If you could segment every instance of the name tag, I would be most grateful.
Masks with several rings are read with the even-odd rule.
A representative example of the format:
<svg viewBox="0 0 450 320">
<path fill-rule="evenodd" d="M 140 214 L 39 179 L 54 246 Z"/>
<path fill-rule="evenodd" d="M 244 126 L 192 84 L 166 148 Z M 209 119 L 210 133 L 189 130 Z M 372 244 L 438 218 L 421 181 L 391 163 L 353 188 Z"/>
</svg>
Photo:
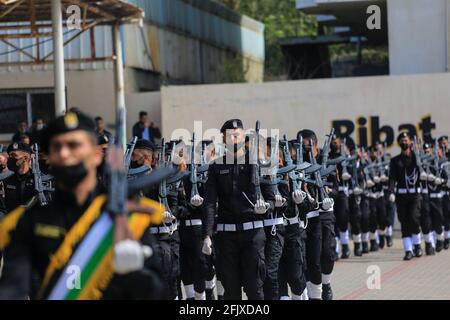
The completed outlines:
<svg viewBox="0 0 450 320">
<path fill-rule="evenodd" d="M 218 173 L 223 174 L 227 174 L 231 171 L 228 169 L 224 170 L 220 170 L 220 172 Z"/>
<path fill-rule="evenodd" d="M 12 185 L 7 185 L 6 187 L 7 189 L 11 189 L 15 190 L 16 188 L 16 186 Z"/>
<path fill-rule="evenodd" d="M 35 235 L 47 238 L 52 238 L 57 239 L 55 238 L 60 238 L 66 234 L 66 230 L 62 228 L 55 226 L 51 225 L 37 224 L 34 231 Z"/>
</svg>

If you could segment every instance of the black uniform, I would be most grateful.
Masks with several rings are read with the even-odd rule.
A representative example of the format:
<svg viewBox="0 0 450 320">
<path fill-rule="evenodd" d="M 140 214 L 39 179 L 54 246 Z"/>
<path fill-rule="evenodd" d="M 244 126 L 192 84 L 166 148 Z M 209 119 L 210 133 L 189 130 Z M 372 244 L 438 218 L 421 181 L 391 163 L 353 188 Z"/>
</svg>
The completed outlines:
<svg viewBox="0 0 450 320">
<path fill-rule="evenodd" d="M 194 207 L 190 204 L 190 198 L 192 187 L 189 176 L 183 182 L 185 194 L 179 204 L 181 208 L 178 216 L 180 225 L 179 229 L 180 243 L 180 261 L 181 279 L 185 287 L 188 285 L 194 285 L 195 292 L 202 293 L 205 291 L 205 282 L 207 279 L 207 266 L 206 257 L 202 252 L 203 239 L 202 234 L 202 206 Z M 197 187 L 200 196 L 204 198 L 204 185 L 198 182 Z"/>
<path fill-rule="evenodd" d="M 398 218 L 401 224 L 402 236 L 404 244 L 404 248 L 406 252 L 412 252 L 412 244 L 419 245 L 417 239 L 417 238 L 420 233 L 420 210 L 421 200 L 419 174 L 419 170 L 414 153 L 412 153 L 408 156 L 401 154 L 391 159 L 389 177 L 389 194 L 396 193 L 396 202 Z M 412 241 L 413 236 L 417 241 Z"/>
<path fill-rule="evenodd" d="M 254 204 L 256 200 L 256 187 L 252 182 L 252 171 L 256 167 L 249 164 L 247 153 L 245 158 L 235 159 L 235 164 L 227 164 L 224 156 L 209 166 L 208 177 L 206 188 L 204 226 L 204 234 L 212 237 L 215 214 L 217 210 L 217 228 L 218 232 L 215 238 L 218 274 L 225 290 L 224 299 L 241 299 L 241 287 L 243 286 L 247 296 L 251 300 L 260 300 L 264 298 L 263 291 L 263 285 L 266 273 L 265 258 L 264 250 L 266 238 L 263 226 L 263 221 L 266 215 L 255 214 L 254 209 L 248 200 Z M 274 194 L 272 186 L 268 184 L 261 184 L 261 188 L 264 199 L 270 203 L 269 213 L 273 209 Z"/>
<path fill-rule="evenodd" d="M 3 181 L 4 192 L 4 196 L 3 203 L 0 202 L 0 213 L 6 214 L 18 207 L 20 205 L 24 204 L 32 198 L 34 194 L 34 181 L 32 172 L 30 171 L 23 175 L 15 174 L 9 177 Z"/>
<path fill-rule="evenodd" d="M 90 194 L 84 205 L 79 206 L 71 193 L 56 192 L 55 200 L 45 207 L 33 206 L 26 211 L 19 220 L 16 228 L 10 232 L 10 241 L 5 250 L 5 260 L 3 274 L 0 280 L 0 299 L 8 299 L 45 298 L 49 295 L 52 288 L 56 283 L 64 268 L 56 270 L 41 298 L 36 296 L 38 290 L 44 278 L 47 267 L 50 261 L 50 257 L 55 253 L 63 241 L 66 234 L 71 228 L 83 215 L 96 196 L 100 193 L 95 189 Z M 157 275 L 150 269 L 146 268 L 142 270 L 125 275 L 115 275 L 102 295 L 103 299 L 159 299 L 158 294 L 160 285 Z M 151 244 L 143 239 L 143 243 Z"/>
</svg>

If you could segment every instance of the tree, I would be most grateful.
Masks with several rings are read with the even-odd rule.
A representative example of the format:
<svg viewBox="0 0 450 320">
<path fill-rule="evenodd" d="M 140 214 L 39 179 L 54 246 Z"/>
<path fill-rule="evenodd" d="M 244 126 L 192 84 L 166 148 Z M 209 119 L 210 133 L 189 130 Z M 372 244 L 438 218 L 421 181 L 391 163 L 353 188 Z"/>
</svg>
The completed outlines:
<svg viewBox="0 0 450 320">
<path fill-rule="evenodd" d="M 269 80 L 278 79 L 286 75 L 285 61 L 278 42 L 280 38 L 295 36 L 317 35 L 317 24 L 314 17 L 306 15 L 298 10 L 296 8 L 295 0 L 217 0 L 240 14 L 246 15 L 265 24 L 265 46 L 266 50 L 265 71 L 265 80 Z"/>
</svg>

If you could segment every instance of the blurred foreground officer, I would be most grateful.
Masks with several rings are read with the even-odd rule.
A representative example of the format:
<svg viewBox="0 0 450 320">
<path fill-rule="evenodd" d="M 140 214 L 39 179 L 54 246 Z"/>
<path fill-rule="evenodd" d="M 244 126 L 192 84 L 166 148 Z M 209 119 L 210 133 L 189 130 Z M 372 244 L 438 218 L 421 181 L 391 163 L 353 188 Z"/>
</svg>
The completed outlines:
<svg viewBox="0 0 450 320">
<path fill-rule="evenodd" d="M 401 224 L 401 228 L 403 241 L 403 245 L 405 253 L 404 260 L 411 260 L 414 256 L 418 257 L 422 256 L 421 242 L 420 237 L 420 209 L 421 201 L 419 171 L 415 154 L 411 151 L 412 143 L 409 133 L 403 132 L 397 137 L 397 141 L 401 149 L 401 153 L 397 156 L 391 159 L 389 174 L 389 200 L 396 203 L 398 217 Z"/>
<path fill-rule="evenodd" d="M 0 280 L 0 299 L 73 299 L 156 298 L 158 281 L 153 272 L 143 268 L 145 259 L 151 254 L 151 249 L 126 237 L 119 237 L 118 232 L 114 233 L 114 222 L 102 209 L 107 199 L 97 186 L 96 169 L 101 161 L 101 151 L 97 144 L 93 121 L 85 115 L 70 112 L 50 123 L 43 133 L 43 151 L 48 152 L 49 162 L 56 186 L 55 200 L 45 207 L 34 205 L 32 200 L 26 207 L 20 206 L 0 221 L 0 250 L 5 248 L 3 276 Z M 108 229 L 113 232 L 115 239 L 108 238 Z M 112 241 L 111 251 L 105 251 L 101 256 L 101 248 L 109 249 Z M 133 237 L 140 237 L 132 228 Z"/>
<path fill-rule="evenodd" d="M 10 145 L 7 150 L 9 157 L 7 163 L 8 169 L 15 173 L 3 181 L 4 189 L 4 203 L 0 208 L 0 212 L 6 214 L 20 205 L 24 204 L 33 197 L 34 191 L 34 181 L 31 169 L 31 156 L 32 150 L 30 146 L 19 142 Z"/>
<path fill-rule="evenodd" d="M 257 166 L 249 163 L 249 155 L 245 148 L 245 138 L 242 121 L 238 119 L 226 121 L 221 129 L 227 149 L 227 154 L 209 166 L 206 188 L 204 228 L 205 235 L 203 250 L 204 254 L 211 254 L 211 238 L 213 234 L 214 217 L 217 210 L 217 235 L 215 239 L 218 272 L 221 276 L 221 281 L 225 290 L 224 296 L 225 300 L 241 300 L 242 285 L 249 300 L 260 300 L 264 298 L 263 287 L 266 272 L 264 258 L 265 241 L 266 239 L 263 221 L 268 211 L 273 209 L 274 193 L 270 185 L 261 184 L 263 199 L 258 200 L 255 186 L 252 182 L 252 171 Z"/>
</svg>

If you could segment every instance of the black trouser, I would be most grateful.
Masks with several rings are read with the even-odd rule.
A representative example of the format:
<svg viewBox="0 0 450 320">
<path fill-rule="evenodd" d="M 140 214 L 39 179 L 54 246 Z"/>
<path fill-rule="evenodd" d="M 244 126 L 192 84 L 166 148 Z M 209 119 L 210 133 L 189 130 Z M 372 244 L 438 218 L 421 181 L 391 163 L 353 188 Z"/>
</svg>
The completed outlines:
<svg viewBox="0 0 450 320">
<path fill-rule="evenodd" d="M 431 230 L 430 206 L 430 202 L 429 195 L 427 194 L 422 194 L 421 197 L 421 201 L 420 220 L 420 224 L 423 234 L 428 234 Z"/>
<path fill-rule="evenodd" d="M 180 242 L 180 259 L 181 279 L 184 285 L 188 285 L 193 284 L 195 292 L 200 293 L 205 292 L 206 270 L 207 272 L 206 258 L 202 251 L 203 242 L 202 235 L 202 225 L 197 226 L 183 226 L 179 228 Z"/>
<path fill-rule="evenodd" d="M 155 235 L 156 240 L 153 248 L 152 265 L 161 277 L 164 289 L 164 299 L 172 300 L 176 298 L 178 294 L 178 279 L 180 271 L 179 264 L 179 238 L 178 231 L 175 231 L 171 236 L 164 234 Z"/>
<path fill-rule="evenodd" d="M 343 191 L 339 191 L 334 204 L 334 212 L 336 219 L 336 225 L 339 232 L 345 232 L 348 230 L 349 218 L 349 199 L 348 195 L 344 192 Z"/>
<path fill-rule="evenodd" d="M 217 269 L 220 269 L 220 279 L 225 290 L 224 297 L 225 300 L 242 300 L 241 289 L 242 285 L 249 300 L 260 300 L 264 299 L 263 286 L 266 272 L 264 251 L 266 238 L 263 227 L 251 230 L 232 232 L 218 232 L 216 238 Z"/>
<path fill-rule="evenodd" d="M 266 239 L 265 250 L 265 254 L 266 276 L 264 283 L 264 300 L 278 300 L 279 296 L 279 285 L 278 278 L 280 262 L 283 250 L 284 240 L 283 231 L 284 233 L 284 225 L 279 225 L 274 228 L 272 227 L 265 227 Z"/>
<path fill-rule="evenodd" d="M 442 234 L 443 230 L 442 225 L 443 227 L 443 199 L 441 198 L 430 198 L 430 214 L 431 226 L 431 230 L 435 231 L 437 235 L 438 235 Z"/>
<path fill-rule="evenodd" d="M 362 216 L 361 209 L 361 196 L 355 196 L 353 193 L 349 198 L 349 215 L 351 228 L 351 232 L 353 235 L 357 235 L 361 233 L 361 220 Z"/>
<path fill-rule="evenodd" d="M 384 193 L 384 200 L 386 211 L 386 215 L 387 219 L 386 222 L 388 227 L 390 227 L 394 225 L 395 217 L 395 203 L 389 201 L 389 196 L 390 196 L 389 192 L 385 190 Z"/>
<path fill-rule="evenodd" d="M 445 195 L 443 198 L 443 209 L 444 223 L 444 227 L 445 231 L 450 231 L 450 197 L 449 195 Z"/>
<path fill-rule="evenodd" d="M 362 196 L 360 205 L 361 211 L 361 232 L 364 233 L 368 233 L 370 229 L 370 222 L 369 224 L 370 218 L 370 201 L 369 197 L 365 196 Z"/>
<path fill-rule="evenodd" d="M 387 220 L 386 209 L 383 196 L 378 198 L 370 198 L 369 203 L 370 207 L 370 211 L 369 228 L 370 232 L 375 233 L 377 229 L 381 230 L 385 230 L 387 224 Z"/>
<path fill-rule="evenodd" d="M 331 274 L 333 270 L 335 259 L 336 261 L 336 242 L 334 229 L 335 219 L 334 213 L 332 211 L 328 212 L 321 212 L 319 217 L 309 218 L 306 230 L 307 233 L 306 246 L 307 276 L 307 280 L 317 285 L 322 283 L 322 274 Z"/>
<path fill-rule="evenodd" d="M 299 296 L 302 294 L 306 287 L 306 262 L 305 258 L 306 254 L 304 238 L 306 237 L 306 233 L 304 229 L 299 227 L 298 223 L 293 225 L 289 225 L 285 227 L 284 240 L 284 245 L 282 255 L 280 262 L 279 276 L 280 290 L 280 296 L 289 296 L 287 284 L 289 284 L 292 293 Z"/>
<path fill-rule="evenodd" d="M 401 224 L 402 238 L 410 237 L 414 234 L 420 234 L 420 216 L 421 194 L 397 194 L 396 199 L 397 212 L 399 220 Z"/>
</svg>

